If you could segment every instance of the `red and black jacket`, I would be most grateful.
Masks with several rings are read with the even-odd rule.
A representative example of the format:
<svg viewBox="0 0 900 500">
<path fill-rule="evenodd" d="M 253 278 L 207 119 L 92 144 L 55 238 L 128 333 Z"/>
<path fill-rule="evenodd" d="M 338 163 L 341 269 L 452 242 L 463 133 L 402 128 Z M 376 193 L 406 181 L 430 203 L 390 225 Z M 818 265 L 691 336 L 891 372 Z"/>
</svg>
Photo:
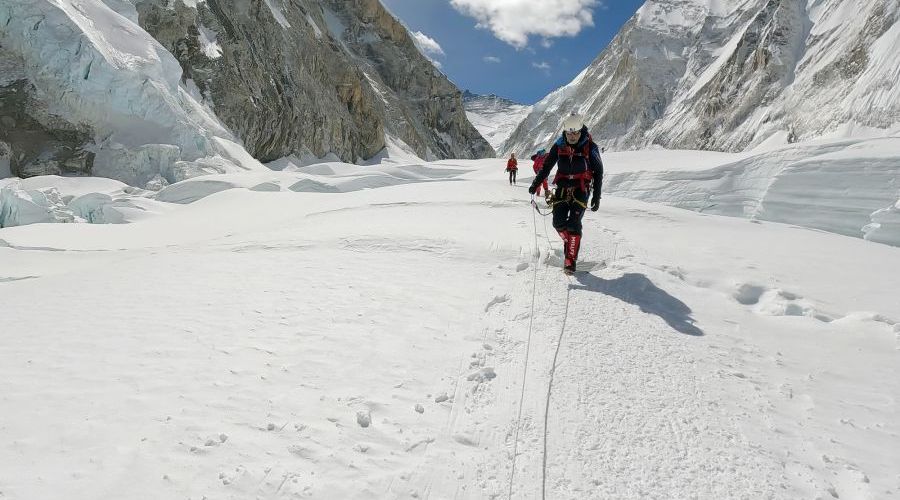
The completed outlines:
<svg viewBox="0 0 900 500">
<path fill-rule="evenodd" d="M 577 187 L 587 196 L 592 186 L 597 194 L 601 188 L 603 176 L 603 165 L 598 146 L 593 141 L 585 126 L 581 131 L 581 137 L 576 145 L 568 145 L 564 135 L 554 143 L 547 155 L 541 170 L 536 176 L 533 184 L 537 184 L 545 180 L 549 175 L 553 167 L 557 165 L 557 172 L 552 183 L 560 187 Z"/>
</svg>

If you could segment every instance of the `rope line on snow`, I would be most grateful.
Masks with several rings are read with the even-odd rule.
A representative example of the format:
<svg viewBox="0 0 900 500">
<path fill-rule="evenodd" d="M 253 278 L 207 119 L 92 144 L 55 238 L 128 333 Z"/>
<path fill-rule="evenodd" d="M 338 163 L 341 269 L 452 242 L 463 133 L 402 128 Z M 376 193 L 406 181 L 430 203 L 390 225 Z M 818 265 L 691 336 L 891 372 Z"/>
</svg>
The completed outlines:
<svg viewBox="0 0 900 500">
<path fill-rule="evenodd" d="M 547 218 L 543 218 L 542 221 L 543 221 L 544 229 L 544 236 L 548 243 L 549 251 L 553 250 L 552 245 L 553 247 L 552 242 L 549 236 L 549 230 L 547 227 Z"/>
<path fill-rule="evenodd" d="M 521 420 L 530 354 L 537 286 L 537 272 L 540 256 L 538 249 L 538 241 L 536 217 L 533 212 L 533 229 L 536 251 L 533 279 L 532 299 L 530 309 L 530 317 L 527 340 L 526 353 L 521 384 L 521 389 L 514 436 L 514 447 L 508 494 L 508 499 L 512 499 L 513 488 L 517 461 L 519 432 L 521 425 Z M 572 277 L 568 276 L 568 281 L 564 314 L 550 372 L 545 405 L 543 433 L 542 470 L 542 499 L 546 500 L 547 458 L 547 451 L 549 411 L 553 383 L 559 354 L 565 332 L 569 309 L 572 286 Z M 546 218 L 544 218 L 544 235 L 552 252 L 552 244 L 547 226 Z M 544 216 L 537 208 L 533 199 L 532 204 L 537 212 Z"/>
<path fill-rule="evenodd" d="M 537 284 L 537 272 L 540 256 L 538 245 L 536 217 L 532 211 L 533 219 L 533 228 L 535 247 L 535 261 L 534 265 L 532 297 L 530 309 L 530 316 L 526 348 L 526 353 L 521 384 L 521 390 L 514 436 L 514 448 L 512 460 L 512 468 L 510 476 L 508 500 L 512 499 L 513 486 L 516 468 L 518 441 L 521 420 L 528 366 L 530 355 L 531 341 L 533 328 L 534 312 Z"/>
<path fill-rule="evenodd" d="M 547 391 L 544 417 L 543 440 L 542 482 L 542 499 L 546 499 L 547 460 L 547 447 L 548 425 L 550 404 L 552 389 L 555 373 L 557 366 L 557 361 L 564 335 L 566 327 L 567 318 L 569 310 L 570 298 L 572 288 L 571 277 L 569 277 L 569 283 L 567 287 L 566 303 L 563 320 L 551 368 Z"/>
</svg>

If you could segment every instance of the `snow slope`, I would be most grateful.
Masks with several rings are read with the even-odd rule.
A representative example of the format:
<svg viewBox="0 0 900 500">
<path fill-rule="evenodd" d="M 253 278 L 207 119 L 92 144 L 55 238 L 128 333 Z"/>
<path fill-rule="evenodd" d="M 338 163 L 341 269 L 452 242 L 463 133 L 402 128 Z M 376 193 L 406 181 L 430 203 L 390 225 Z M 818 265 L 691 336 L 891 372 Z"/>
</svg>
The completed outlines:
<svg viewBox="0 0 900 500">
<path fill-rule="evenodd" d="M 0 301 L 5 309 L 0 336 L 0 397 L 4 409 L 0 432 L 0 491 L 5 499 L 64 498 L 540 498 L 631 498 L 891 498 L 899 493 L 900 433 L 898 409 L 900 248 L 772 222 L 709 215 L 609 196 L 585 219 L 584 272 L 569 280 L 558 269 L 558 240 L 528 204 L 524 186 L 507 186 L 499 159 L 407 165 L 417 179 L 383 186 L 383 175 L 349 188 L 346 167 L 325 164 L 305 172 L 332 189 L 268 192 L 240 187 L 222 190 L 154 217 L 123 225 L 42 224 L 0 229 Z M 257 186 L 257 173 L 225 177 L 231 186 Z"/>
</svg>

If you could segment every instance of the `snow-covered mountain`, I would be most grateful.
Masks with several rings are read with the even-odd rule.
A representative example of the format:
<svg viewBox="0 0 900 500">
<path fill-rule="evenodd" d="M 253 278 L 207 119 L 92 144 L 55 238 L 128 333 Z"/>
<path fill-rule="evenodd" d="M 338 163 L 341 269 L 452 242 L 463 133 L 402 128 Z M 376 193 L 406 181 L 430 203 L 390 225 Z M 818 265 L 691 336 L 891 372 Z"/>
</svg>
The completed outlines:
<svg viewBox="0 0 900 500">
<path fill-rule="evenodd" d="M 491 145 L 497 151 L 501 150 L 503 144 L 509 137 L 518 125 L 531 111 L 531 106 L 523 105 L 496 95 L 480 95 L 466 91 L 462 94 L 467 117 L 472 124 Z"/>
<path fill-rule="evenodd" d="M 502 152 L 527 152 L 552 140 L 564 115 L 574 110 L 585 114 L 597 142 L 619 149 L 635 149 L 653 145 L 676 149 L 698 149 L 741 151 L 766 143 L 789 143 L 822 137 L 881 136 L 900 122 L 900 7 L 897 0 L 648 0 L 590 66 L 568 84 L 539 102 L 502 148 Z"/>
<path fill-rule="evenodd" d="M 286 1 L 218 0 L 214 2 L 151 0 L 3 0 L 0 15 L 0 168 L 22 176 L 56 173 L 89 173 L 116 178 L 140 187 L 155 186 L 200 174 L 262 168 L 259 162 L 293 155 L 322 157 L 330 154 L 350 162 L 373 157 L 392 139 L 424 158 L 492 156 L 493 150 L 466 119 L 459 90 L 419 52 L 406 29 L 376 0 Z"/>
</svg>

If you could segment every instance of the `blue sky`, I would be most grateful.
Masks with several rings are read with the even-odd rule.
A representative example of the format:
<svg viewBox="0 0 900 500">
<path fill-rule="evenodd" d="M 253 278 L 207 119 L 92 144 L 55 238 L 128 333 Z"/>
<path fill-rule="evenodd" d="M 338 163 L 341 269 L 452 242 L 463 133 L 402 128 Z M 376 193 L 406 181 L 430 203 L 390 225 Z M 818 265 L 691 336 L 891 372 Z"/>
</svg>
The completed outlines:
<svg viewBox="0 0 900 500">
<path fill-rule="evenodd" d="M 555 89 L 570 82 L 577 74 L 590 64 L 645 0 L 381 0 L 383 4 L 415 34 L 420 31 L 420 45 L 458 87 L 482 94 L 493 93 L 526 104 L 533 104 Z"/>
</svg>

